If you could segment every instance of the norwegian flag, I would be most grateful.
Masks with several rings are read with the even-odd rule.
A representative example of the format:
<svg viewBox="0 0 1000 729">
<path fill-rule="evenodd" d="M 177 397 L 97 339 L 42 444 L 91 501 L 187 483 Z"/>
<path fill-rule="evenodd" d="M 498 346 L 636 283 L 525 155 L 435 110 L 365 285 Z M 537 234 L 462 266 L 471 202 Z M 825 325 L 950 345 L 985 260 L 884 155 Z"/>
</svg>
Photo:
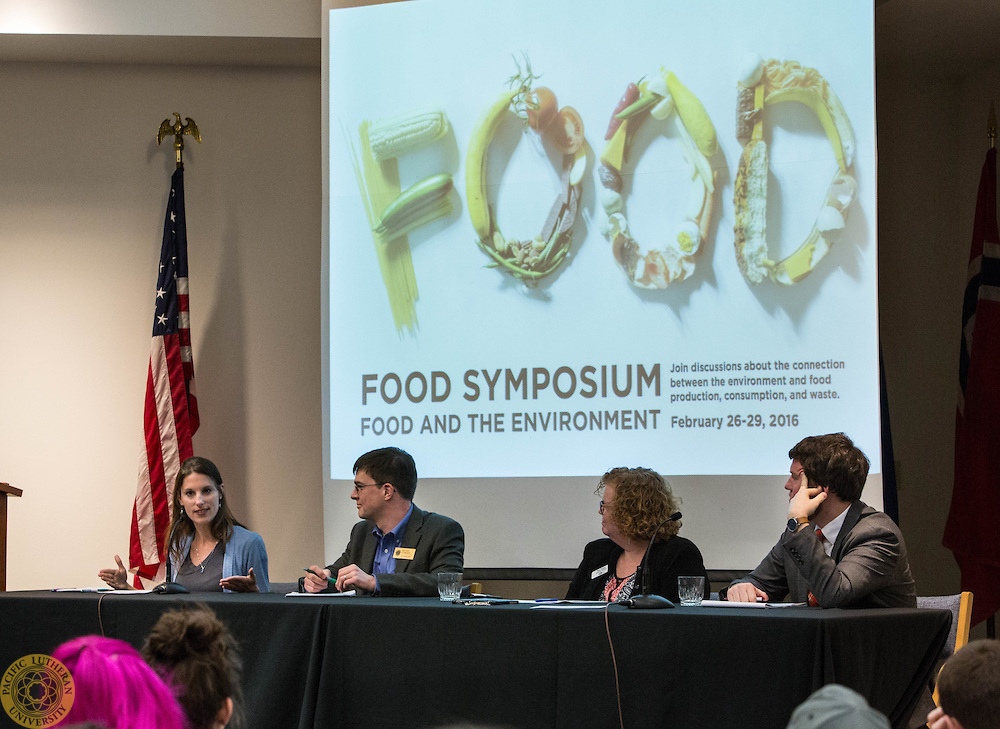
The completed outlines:
<svg viewBox="0 0 1000 729">
<path fill-rule="evenodd" d="M 142 587 L 141 578 L 162 582 L 165 576 L 167 531 L 170 521 L 170 507 L 174 483 L 181 462 L 193 454 L 192 437 L 200 425 L 194 386 L 194 375 L 189 316 L 187 245 L 183 185 L 183 167 L 179 166 L 173 174 L 166 212 L 154 304 L 155 308 L 144 410 L 144 445 L 133 511 L 130 545 L 130 566 L 135 573 L 135 587 Z"/>
<path fill-rule="evenodd" d="M 980 182 L 963 310 L 955 449 L 955 477 L 951 505 L 942 543 L 952 551 L 961 571 L 961 589 L 974 592 L 972 624 L 976 624 L 1000 610 L 1000 543 L 995 534 L 1000 519 L 1000 236 L 998 232 L 996 201 L 996 149 L 987 152 Z"/>
</svg>

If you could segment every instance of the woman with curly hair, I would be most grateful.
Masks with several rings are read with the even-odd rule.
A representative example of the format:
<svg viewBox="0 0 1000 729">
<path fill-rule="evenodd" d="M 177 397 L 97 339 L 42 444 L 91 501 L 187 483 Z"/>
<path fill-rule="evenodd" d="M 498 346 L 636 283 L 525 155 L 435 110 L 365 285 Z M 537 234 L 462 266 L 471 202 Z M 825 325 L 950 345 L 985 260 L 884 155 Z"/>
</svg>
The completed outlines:
<svg viewBox="0 0 1000 729">
<path fill-rule="evenodd" d="M 602 496 L 598 511 L 602 518 L 602 530 L 607 538 L 589 543 L 585 548 L 582 561 L 569 587 L 567 599 L 603 600 L 610 602 L 620 602 L 639 594 L 656 594 L 678 602 L 678 576 L 704 576 L 707 598 L 709 584 L 701 553 L 693 542 L 677 535 L 682 524 L 678 510 L 680 502 L 663 477 L 648 468 L 621 468 L 611 469 L 602 477 L 596 493 Z M 647 570 L 638 571 L 645 559 Z M 647 574 L 648 584 L 643 584 L 643 572 Z"/>
</svg>

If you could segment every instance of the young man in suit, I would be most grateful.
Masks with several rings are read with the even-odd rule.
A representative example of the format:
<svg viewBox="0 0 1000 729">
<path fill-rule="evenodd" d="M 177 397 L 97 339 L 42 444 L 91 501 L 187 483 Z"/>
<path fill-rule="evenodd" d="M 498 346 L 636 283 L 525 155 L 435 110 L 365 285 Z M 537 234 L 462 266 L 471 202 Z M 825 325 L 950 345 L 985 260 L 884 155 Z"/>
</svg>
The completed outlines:
<svg viewBox="0 0 1000 729">
<path fill-rule="evenodd" d="M 790 476 L 785 485 L 789 498 L 786 529 L 772 550 L 747 578 L 733 582 L 726 591 L 725 599 L 735 602 L 780 601 L 789 595 L 792 601 L 827 607 L 916 607 L 916 595 L 903 538 L 897 526 L 888 516 L 863 503 L 860 498 L 868 474 L 869 460 L 844 433 L 806 437 L 788 452 L 791 459 Z"/>
<path fill-rule="evenodd" d="M 437 596 L 437 572 L 461 572 L 464 558 L 464 531 L 457 522 L 445 516 L 421 510 L 412 503 L 417 481 L 416 469 L 412 456 L 398 448 L 381 448 L 362 455 L 354 465 L 354 488 L 349 497 L 355 501 L 360 520 L 354 527 L 342 557 L 325 568 L 313 564 L 310 573 L 300 580 L 301 590 L 311 592 L 356 591 L 385 596 Z"/>
</svg>

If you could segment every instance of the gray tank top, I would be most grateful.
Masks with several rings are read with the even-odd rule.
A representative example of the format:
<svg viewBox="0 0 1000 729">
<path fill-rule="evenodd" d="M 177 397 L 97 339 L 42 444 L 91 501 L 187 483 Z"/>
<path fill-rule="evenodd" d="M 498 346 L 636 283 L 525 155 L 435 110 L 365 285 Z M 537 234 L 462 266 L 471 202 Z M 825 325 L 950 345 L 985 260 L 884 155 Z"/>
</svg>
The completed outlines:
<svg viewBox="0 0 1000 729">
<path fill-rule="evenodd" d="M 225 543 L 220 540 L 211 554 L 198 565 L 194 565 L 191 560 L 190 551 L 181 565 L 174 580 L 193 592 L 221 592 L 222 588 L 219 584 L 222 578 L 223 563 L 225 551 Z"/>
</svg>

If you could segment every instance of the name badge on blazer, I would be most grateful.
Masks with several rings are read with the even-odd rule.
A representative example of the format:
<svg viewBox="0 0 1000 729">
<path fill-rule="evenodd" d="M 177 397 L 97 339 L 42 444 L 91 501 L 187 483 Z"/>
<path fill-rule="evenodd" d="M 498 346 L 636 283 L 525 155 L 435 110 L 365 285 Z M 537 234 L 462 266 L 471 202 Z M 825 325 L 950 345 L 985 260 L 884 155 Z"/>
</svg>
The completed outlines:
<svg viewBox="0 0 1000 729">
<path fill-rule="evenodd" d="M 408 548 L 396 547 L 393 553 L 393 559 L 412 560 L 415 556 L 415 548 Z"/>
<path fill-rule="evenodd" d="M 590 576 L 590 579 L 594 579 L 608 573 L 609 568 L 607 564 L 603 566 L 598 568 L 593 571 Z"/>
</svg>

